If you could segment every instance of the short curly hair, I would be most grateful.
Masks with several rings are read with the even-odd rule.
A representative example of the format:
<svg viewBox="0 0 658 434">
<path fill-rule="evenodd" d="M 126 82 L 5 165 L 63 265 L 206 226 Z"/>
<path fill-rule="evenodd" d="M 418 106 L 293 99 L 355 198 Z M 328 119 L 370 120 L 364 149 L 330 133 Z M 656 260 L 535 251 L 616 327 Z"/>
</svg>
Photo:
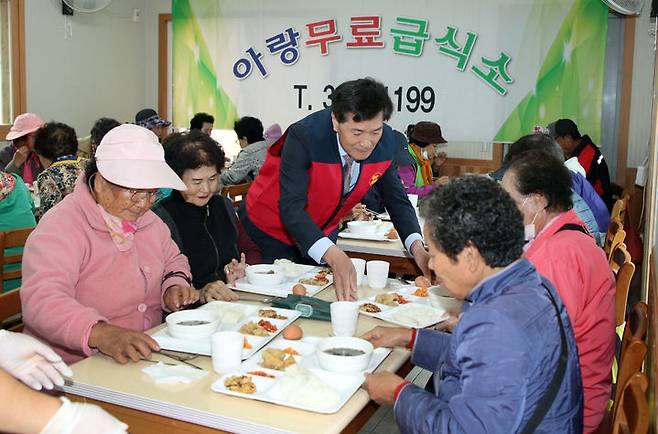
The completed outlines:
<svg viewBox="0 0 658 434">
<path fill-rule="evenodd" d="M 497 182 L 487 177 L 478 175 L 465 175 L 432 192 L 423 202 L 420 215 L 425 219 L 425 226 L 438 249 L 453 261 L 457 261 L 457 257 L 465 247 L 473 246 L 477 249 L 487 265 L 491 267 L 505 267 L 521 257 L 524 243 L 524 229 L 522 216 L 516 204 Z"/>
<path fill-rule="evenodd" d="M 58 122 L 48 122 L 37 131 L 34 144 L 35 151 L 40 155 L 50 160 L 54 160 L 62 156 L 76 154 L 78 149 L 78 145 L 76 133 L 74 129 L 68 125 Z"/>
<path fill-rule="evenodd" d="M 220 144 L 218 143 L 208 135 L 198 130 L 192 130 L 188 132 L 175 133 L 168 136 L 163 143 L 165 154 L 165 161 L 180 178 L 187 169 L 197 169 L 203 166 L 211 166 L 216 167 L 218 173 L 222 170 L 225 164 L 225 154 Z"/>
<path fill-rule="evenodd" d="M 546 210 L 550 212 L 563 212 L 572 208 L 572 180 L 570 172 L 563 162 L 553 155 L 541 150 L 531 150 L 521 154 L 511 160 L 508 171 L 514 175 L 516 189 L 521 195 L 526 196 L 535 193 L 543 195 L 547 201 Z"/>
</svg>

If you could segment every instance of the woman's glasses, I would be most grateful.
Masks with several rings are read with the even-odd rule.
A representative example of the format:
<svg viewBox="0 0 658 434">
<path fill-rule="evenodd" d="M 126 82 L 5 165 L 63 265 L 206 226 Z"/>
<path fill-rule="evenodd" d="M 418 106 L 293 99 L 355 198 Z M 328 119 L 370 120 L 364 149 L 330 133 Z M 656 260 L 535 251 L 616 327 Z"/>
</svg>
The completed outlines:
<svg viewBox="0 0 658 434">
<path fill-rule="evenodd" d="M 162 198 L 162 194 L 159 190 L 143 189 L 130 189 L 113 183 L 104 178 L 106 182 L 114 187 L 119 189 L 127 193 L 133 203 L 138 203 L 142 200 L 145 200 L 150 203 L 154 203 Z"/>
</svg>

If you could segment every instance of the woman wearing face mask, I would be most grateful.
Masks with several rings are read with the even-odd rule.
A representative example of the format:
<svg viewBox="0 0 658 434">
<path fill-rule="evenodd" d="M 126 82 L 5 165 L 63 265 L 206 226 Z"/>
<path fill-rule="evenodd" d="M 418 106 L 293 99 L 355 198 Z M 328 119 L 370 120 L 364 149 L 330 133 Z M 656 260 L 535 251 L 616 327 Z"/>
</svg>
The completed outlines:
<svg viewBox="0 0 658 434">
<path fill-rule="evenodd" d="M 584 396 L 584 433 L 594 432 L 602 420 L 611 389 L 611 368 L 614 351 L 615 327 L 615 281 L 603 251 L 597 246 L 572 208 L 571 195 L 571 177 L 563 162 L 543 151 L 528 151 L 512 160 L 502 180 L 502 185 L 516 203 L 523 216 L 527 241 L 524 255 L 536 267 L 538 271 L 555 285 L 566 307 L 573 327 L 579 354 Z"/>
<path fill-rule="evenodd" d="M 233 301 L 239 298 L 226 285 L 243 276 L 246 263 L 259 263 L 261 259 L 260 251 L 247 235 L 237 218 L 232 202 L 227 198 L 217 195 L 219 174 L 224 165 L 224 153 L 220 145 L 208 135 L 195 129 L 187 133 L 178 133 L 170 135 L 163 143 L 166 161 L 186 185 L 187 191 L 174 191 L 171 195 L 157 204 L 153 211 L 168 225 L 173 239 L 190 261 L 194 288 L 200 289 L 200 299 L 203 303 L 213 300 Z"/>
<path fill-rule="evenodd" d="M 444 184 L 447 179 L 445 176 L 434 181 L 432 170 L 433 161 L 437 165 L 435 155 L 435 147 L 440 144 L 447 143 L 442 136 L 441 129 L 439 125 L 433 122 L 422 121 L 418 123 L 412 128 L 408 127 L 409 143 L 407 150 L 412 159 L 413 164 L 403 165 L 399 165 L 398 172 L 407 193 L 417 195 L 421 198 L 426 196 L 438 186 Z M 442 164 L 445 160 L 445 155 L 443 152 L 439 157 L 438 165 Z"/>
</svg>

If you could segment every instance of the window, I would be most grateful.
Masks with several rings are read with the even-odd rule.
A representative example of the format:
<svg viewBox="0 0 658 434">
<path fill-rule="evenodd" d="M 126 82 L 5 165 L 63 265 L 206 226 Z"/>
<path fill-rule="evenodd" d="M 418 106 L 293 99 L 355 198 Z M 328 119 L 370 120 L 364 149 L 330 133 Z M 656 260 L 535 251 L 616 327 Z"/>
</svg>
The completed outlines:
<svg viewBox="0 0 658 434">
<path fill-rule="evenodd" d="M 25 111 L 25 72 L 24 49 L 24 0 L 0 0 L 0 135 L 0 140 L 3 140 L 15 116 Z"/>
</svg>

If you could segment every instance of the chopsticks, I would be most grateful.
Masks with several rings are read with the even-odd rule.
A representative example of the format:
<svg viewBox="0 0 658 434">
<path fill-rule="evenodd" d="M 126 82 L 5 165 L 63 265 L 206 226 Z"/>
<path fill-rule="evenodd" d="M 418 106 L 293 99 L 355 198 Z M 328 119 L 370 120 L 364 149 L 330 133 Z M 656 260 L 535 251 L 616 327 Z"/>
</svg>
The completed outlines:
<svg viewBox="0 0 658 434">
<path fill-rule="evenodd" d="M 196 365 L 189 362 L 181 357 L 175 356 L 171 354 L 163 352 L 159 352 L 156 354 L 159 354 L 190 366 L 196 369 L 203 370 L 205 370 L 204 369 Z"/>
</svg>

